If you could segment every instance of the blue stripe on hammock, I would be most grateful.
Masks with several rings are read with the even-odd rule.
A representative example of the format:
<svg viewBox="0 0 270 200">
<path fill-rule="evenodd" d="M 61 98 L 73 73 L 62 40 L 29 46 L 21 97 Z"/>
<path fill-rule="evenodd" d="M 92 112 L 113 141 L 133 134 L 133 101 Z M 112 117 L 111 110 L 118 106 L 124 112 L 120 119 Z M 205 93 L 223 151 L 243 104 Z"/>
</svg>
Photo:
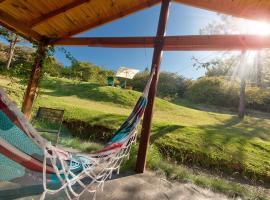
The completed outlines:
<svg viewBox="0 0 270 200">
<path fill-rule="evenodd" d="M 147 104 L 147 100 L 146 98 L 142 96 L 138 101 L 131 114 L 128 118 L 118 130 L 116 131 L 114 136 L 107 145 L 109 145 L 113 143 L 119 142 L 125 139 L 137 126 L 140 121 L 141 118 L 144 110 Z"/>
<path fill-rule="evenodd" d="M 31 156 L 32 155 L 36 154 L 42 156 L 43 154 L 43 150 L 37 145 L 33 142 L 31 138 L 30 138 L 19 128 L 15 125 L 3 111 L 0 111 L 0 139 L 6 141 L 21 151 Z"/>
</svg>

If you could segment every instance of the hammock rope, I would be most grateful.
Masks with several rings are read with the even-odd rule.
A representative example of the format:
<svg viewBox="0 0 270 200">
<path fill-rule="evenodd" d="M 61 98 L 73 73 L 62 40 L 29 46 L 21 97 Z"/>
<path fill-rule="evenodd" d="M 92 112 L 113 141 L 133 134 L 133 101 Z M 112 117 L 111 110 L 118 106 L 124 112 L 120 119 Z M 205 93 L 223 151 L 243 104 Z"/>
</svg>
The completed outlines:
<svg viewBox="0 0 270 200">
<path fill-rule="evenodd" d="M 1 110 L 10 118 L 13 123 L 15 128 L 22 130 L 25 135 L 34 142 L 33 144 L 39 147 L 43 152 L 43 159 L 40 159 L 41 155 L 33 154 L 14 144 L 7 139 L 5 142 L 10 142 L 13 148 L 15 147 L 22 152 L 16 156 L 21 157 L 22 161 L 18 163 L 22 165 L 26 168 L 33 170 L 33 163 L 36 164 L 34 169 L 42 173 L 44 191 L 40 199 L 45 199 L 46 194 L 55 194 L 61 191 L 64 191 L 69 199 L 79 199 L 84 192 L 89 192 L 95 200 L 97 190 L 100 189 L 103 191 L 105 181 L 111 178 L 114 171 L 115 171 L 119 174 L 120 167 L 124 159 L 129 157 L 132 145 L 136 142 L 137 130 L 145 110 L 147 103 L 148 95 L 151 83 L 155 72 L 153 69 L 142 94 L 129 117 L 115 133 L 113 137 L 105 146 L 102 150 L 89 154 L 74 154 L 66 151 L 54 146 L 49 142 L 42 138 L 25 118 L 23 114 L 18 109 L 15 103 L 12 102 L 5 94 L 2 90 L 0 90 L 1 102 Z M 56 188 L 50 188 L 48 185 L 53 178 L 60 186 Z M 7 150 L 7 151 L 1 153 L 11 159 L 13 154 Z M 0 141 L 6 139 L 1 136 L 2 130 L 0 132 Z M 42 167 L 40 167 L 35 163 L 40 162 Z M 1 142 L 0 147 L 2 147 Z"/>
</svg>

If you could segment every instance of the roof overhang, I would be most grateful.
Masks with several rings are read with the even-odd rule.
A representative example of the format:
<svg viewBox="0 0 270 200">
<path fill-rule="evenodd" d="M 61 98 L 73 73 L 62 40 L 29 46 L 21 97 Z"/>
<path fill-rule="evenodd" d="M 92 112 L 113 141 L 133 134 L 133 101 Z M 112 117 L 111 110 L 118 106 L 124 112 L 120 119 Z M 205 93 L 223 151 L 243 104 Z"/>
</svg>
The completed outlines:
<svg viewBox="0 0 270 200">
<path fill-rule="evenodd" d="M 27 39 L 36 41 L 49 43 L 56 40 L 68 38 L 84 31 L 93 29 L 97 27 L 126 16 L 133 13 L 160 3 L 161 0 L 81 0 L 42 1 L 38 0 L 31 0 L 31 2 L 23 0 L 0 0 L 0 24 L 18 33 Z M 175 2 L 210 10 L 235 16 L 250 19 L 270 21 L 270 0 L 173 0 Z"/>
</svg>

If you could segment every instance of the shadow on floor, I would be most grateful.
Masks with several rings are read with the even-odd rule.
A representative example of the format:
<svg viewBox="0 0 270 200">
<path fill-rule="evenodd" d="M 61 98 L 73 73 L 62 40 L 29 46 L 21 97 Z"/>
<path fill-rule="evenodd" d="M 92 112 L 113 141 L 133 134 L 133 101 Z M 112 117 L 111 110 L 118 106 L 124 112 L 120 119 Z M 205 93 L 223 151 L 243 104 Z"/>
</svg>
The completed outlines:
<svg viewBox="0 0 270 200">
<path fill-rule="evenodd" d="M 9 200 L 18 199 L 18 198 L 27 200 L 30 199 L 32 200 L 37 198 L 38 200 L 43 191 L 43 186 L 42 184 L 30 185 L 25 186 L 21 184 L 10 184 L 10 182 L 6 182 L 2 182 L 1 186 L 0 186 L 0 199 Z M 113 174 L 112 179 L 109 180 L 114 180 L 125 177 L 131 176 L 136 174 L 135 172 L 131 171 L 130 172 L 126 172 L 118 175 L 117 174 Z M 90 180 L 85 180 L 86 185 L 87 183 Z M 59 194 L 62 196 L 65 196 L 64 192 L 63 194 Z M 59 186 L 55 185 L 51 187 L 57 187 Z M 9 189 L 9 185 L 12 185 L 11 189 L 10 187 Z M 3 185 L 4 187 L 4 189 L 1 188 Z M 51 198 L 48 199 L 55 199 L 51 197 Z M 36 198 L 34 197 L 32 196 L 36 196 Z"/>
</svg>

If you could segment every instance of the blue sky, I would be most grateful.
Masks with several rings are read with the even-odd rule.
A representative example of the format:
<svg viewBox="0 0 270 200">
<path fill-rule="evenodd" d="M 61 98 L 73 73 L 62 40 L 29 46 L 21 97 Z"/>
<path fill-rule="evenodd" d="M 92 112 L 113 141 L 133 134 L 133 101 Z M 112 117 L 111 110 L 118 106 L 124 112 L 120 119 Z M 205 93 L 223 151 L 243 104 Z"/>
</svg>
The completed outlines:
<svg viewBox="0 0 270 200">
<path fill-rule="evenodd" d="M 136 49 L 100 48 L 80 47 L 65 47 L 76 59 L 84 61 L 89 61 L 112 70 L 117 70 L 118 67 L 123 66 L 134 68 L 142 70 L 147 67 L 151 67 L 152 54 L 153 50 L 144 48 Z M 156 32 L 160 8 L 160 4 L 148 9 L 144 10 L 128 16 L 122 19 L 81 34 L 77 36 L 100 36 L 98 37 L 107 36 L 154 36 Z M 203 27 L 214 20 L 217 20 L 218 18 L 216 13 L 183 5 L 181 4 L 173 3 L 171 6 L 169 19 L 166 34 L 169 35 L 198 35 L 200 27 Z M 192 67 L 192 56 L 205 60 L 212 58 L 219 53 L 215 52 L 173 52 L 164 52 L 161 66 L 161 70 L 167 71 L 176 72 L 189 78 L 197 78 L 204 74 L 203 70 L 198 71 Z M 70 64 L 63 53 L 59 51 L 56 51 L 56 58 L 65 65 Z"/>
<path fill-rule="evenodd" d="M 114 48 L 101 48 L 79 47 L 65 47 L 77 60 L 88 61 L 112 70 L 116 71 L 120 66 L 124 66 L 141 70 L 151 67 L 153 49 L 141 48 L 132 49 Z M 154 36 L 156 33 L 160 9 L 160 5 L 157 5 L 148 9 L 141 11 L 105 25 L 80 34 L 77 36 L 100 37 L 127 36 Z M 177 3 L 172 3 L 170 10 L 170 14 L 167 26 L 166 35 L 195 35 L 199 34 L 199 30 L 203 27 L 215 20 L 219 20 L 218 14 L 209 11 L 187 6 Z M 220 56 L 222 52 L 200 52 L 182 51 L 174 52 L 171 51 L 163 53 L 163 57 L 161 65 L 161 70 L 166 71 L 175 72 L 188 78 L 195 79 L 205 74 L 203 69 L 197 70 L 193 67 L 193 61 L 190 59 L 194 56 L 202 61 L 206 61 L 217 56 Z M 56 49 L 55 55 L 59 62 L 63 63 L 66 67 L 70 65 L 70 61 L 65 56 L 63 52 Z M 2 38 L 0 41 L 5 42 Z"/>
</svg>

